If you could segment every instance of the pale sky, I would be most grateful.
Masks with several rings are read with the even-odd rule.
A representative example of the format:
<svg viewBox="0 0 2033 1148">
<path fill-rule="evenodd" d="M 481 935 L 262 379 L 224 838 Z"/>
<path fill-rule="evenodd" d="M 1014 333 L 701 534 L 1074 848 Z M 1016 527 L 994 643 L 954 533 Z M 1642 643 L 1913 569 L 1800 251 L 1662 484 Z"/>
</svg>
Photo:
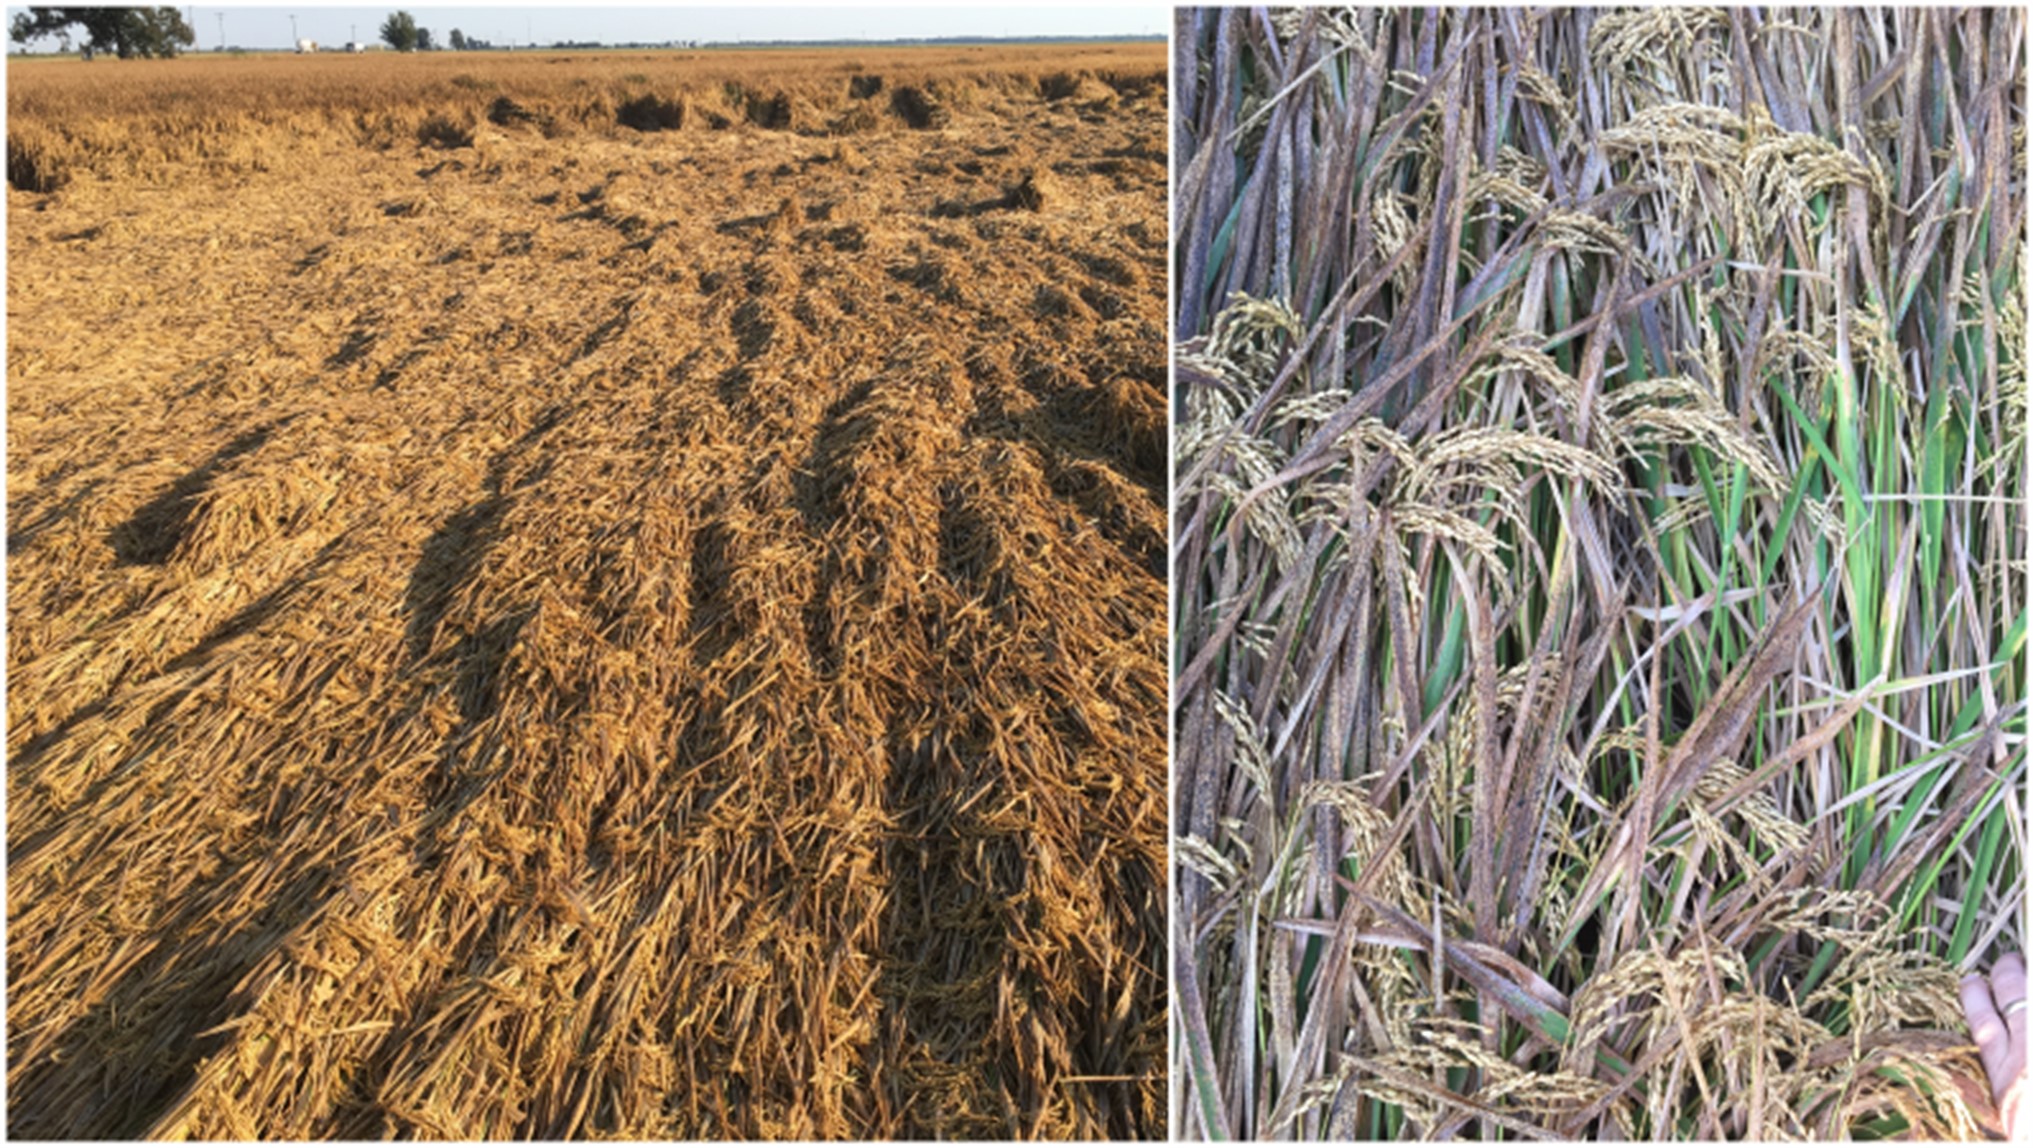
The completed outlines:
<svg viewBox="0 0 2033 1148">
<path fill-rule="evenodd" d="M 882 39 L 934 37 L 1089 36 L 1164 36 L 1169 22 L 1171 5 L 1034 4 L 1022 7 L 960 2 L 872 7 L 864 3 L 807 3 L 800 5 L 695 6 L 683 4 L 622 4 L 583 9 L 510 3 L 358 6 L 301 4 L 284 7 L 233 4 L 181 5 L 197 36 L 196 50 L 209 52 L 223 42 L 244 49 L 284 49 L 293 45 L 293 35 L 336 47 L 353 38 L 376 43 L 380 24 L 398 7 L 410 13 L 442 45 L 452 29 L 501 45 L 568 40 L 605 42 Z M 32 46 L 47 51 L 56 45 L 52 38 Z M 8 20 L 22 8 L 9 6 Z"/>
</svg>

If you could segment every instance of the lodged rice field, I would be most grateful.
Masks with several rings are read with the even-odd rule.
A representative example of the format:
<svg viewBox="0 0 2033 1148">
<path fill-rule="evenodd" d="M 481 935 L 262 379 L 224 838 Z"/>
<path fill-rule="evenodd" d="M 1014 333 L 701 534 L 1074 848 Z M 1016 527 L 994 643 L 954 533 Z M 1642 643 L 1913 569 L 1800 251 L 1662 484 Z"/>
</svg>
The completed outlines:
<svg viewBox="0 0 2033 1148">
<path fill-rule="evenodd" d="M 39 1139 L 1153 1137 L 1164 1130 L 1165 81 L 1161 48 L 1111 45 L 761 53 L 553 53 L 9 63 L 7 1126 Z"/>
</svg>

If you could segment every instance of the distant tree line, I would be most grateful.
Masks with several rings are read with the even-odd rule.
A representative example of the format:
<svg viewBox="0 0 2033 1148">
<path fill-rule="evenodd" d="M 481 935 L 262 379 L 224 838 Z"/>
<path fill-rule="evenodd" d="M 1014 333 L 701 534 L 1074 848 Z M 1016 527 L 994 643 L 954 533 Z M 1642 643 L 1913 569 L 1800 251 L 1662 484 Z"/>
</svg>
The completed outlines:
<svg viewBox="0 0 2033 1148">
<path fill-rule="evenodd" d="M 396 51 L 434 51 L 441 47 L 428 28 L 419 26 L 413 17 L 405 11 L 398 10 L 390 15 L 380 29 L 381 39 Z M 494 50 L 496 45 L 486 40 L 466 35 L 461 29 L 453 28 L 442 45 L 454 51 L 481 51 Z"/>
<path fill-rule="evenodd" d="M 415 51 L 428 44 L 428 30 L 419 28 L 413 16 L 405 11 L 397 10 L 385 20 L 380 29 L 380 38 L 396 51 L 405 52 Z"/>
<path fill-rule="evenodd" d="M 84 51 L 88 54 L 110 53 L 122 59 L 139 58 L 169 58 L 195 43 L 195 33 L 176 8 L 30 7 L 26 12 L 16 13 L 10 25 L 10 37 L 15 43 L 23 45 L 45 36 L 55 36 L 66 52 L 71 48 L 74 27 L 85 35 Z"/>
</svg>

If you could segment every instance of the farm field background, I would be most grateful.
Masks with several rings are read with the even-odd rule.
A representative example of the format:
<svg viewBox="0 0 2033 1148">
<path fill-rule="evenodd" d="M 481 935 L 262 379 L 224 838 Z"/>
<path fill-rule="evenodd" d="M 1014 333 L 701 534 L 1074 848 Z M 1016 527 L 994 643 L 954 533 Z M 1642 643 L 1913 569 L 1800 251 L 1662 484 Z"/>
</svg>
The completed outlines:
<svg viewBox="0 0 2033 1148">
<path fill-rule="evenodd" d="M 12 66 L 8 81 L 8 1132 L 34 1138 L 1162 1136 L 1163 1128 L 1165 117 L 1162 45 L 1033 49 L 261 59 Z"/>
</svg>

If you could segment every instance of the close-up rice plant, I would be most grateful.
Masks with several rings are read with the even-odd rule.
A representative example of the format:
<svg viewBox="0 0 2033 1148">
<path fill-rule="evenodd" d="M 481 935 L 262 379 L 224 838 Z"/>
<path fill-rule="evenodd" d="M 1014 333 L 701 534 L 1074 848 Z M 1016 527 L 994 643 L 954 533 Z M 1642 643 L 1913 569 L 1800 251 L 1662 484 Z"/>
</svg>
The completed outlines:
<svg viewBox="0 0 2033 1148">
<path fill-rule="evenodd" d="M 1181 10 L 1175 40 L 1174 1126 L 1185 1138 L 1969 1138 L 1997 1128 L 1991 1093 L 1957 1001 L 1957 980 L 2024 946 L 2026 527 L 2024 14 L 2020 9 Z"/>
</svg>

